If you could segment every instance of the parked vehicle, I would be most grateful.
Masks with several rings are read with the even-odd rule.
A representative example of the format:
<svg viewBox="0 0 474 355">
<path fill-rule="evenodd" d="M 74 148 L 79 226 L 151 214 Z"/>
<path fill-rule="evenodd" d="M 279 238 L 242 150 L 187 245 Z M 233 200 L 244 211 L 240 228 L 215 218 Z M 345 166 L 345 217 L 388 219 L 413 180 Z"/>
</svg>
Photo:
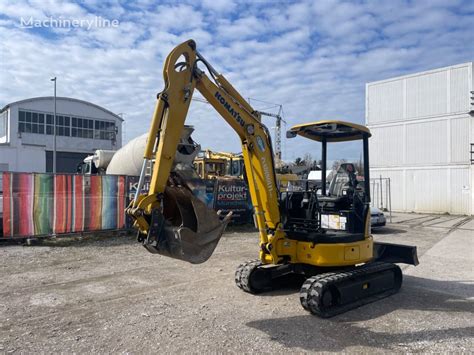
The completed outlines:
<svg viewBox="0 0 474 355">
<path fill-rule="evenodd" d="M 372 228 L 377 227 L 382 227 L 386 225 L 386 218 L 383 212 L 383 211 L 376 207 L 371 207 L 371 226 Z"/>
</svg>

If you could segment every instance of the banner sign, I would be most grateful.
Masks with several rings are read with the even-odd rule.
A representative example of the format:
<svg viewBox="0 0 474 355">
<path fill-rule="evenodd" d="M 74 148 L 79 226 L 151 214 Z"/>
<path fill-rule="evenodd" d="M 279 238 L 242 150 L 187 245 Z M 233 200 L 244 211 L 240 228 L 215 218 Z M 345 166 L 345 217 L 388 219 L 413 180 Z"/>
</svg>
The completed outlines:
<svg viewBox="0 0 474 355">
<path fill-rule="evenodd" d="M 247 184 L 243 180 L 237 179 L 230 179 L 228 180 L 223 179 L 217 180 L 216 184 L 214 206 L 215 211 L 222 210 L 225 214 L 231 210 L 233 213 L 232 221 L 238 223 L 246 223 L 250 220 L 250 216 L 252 208 Z"/>
</svg>

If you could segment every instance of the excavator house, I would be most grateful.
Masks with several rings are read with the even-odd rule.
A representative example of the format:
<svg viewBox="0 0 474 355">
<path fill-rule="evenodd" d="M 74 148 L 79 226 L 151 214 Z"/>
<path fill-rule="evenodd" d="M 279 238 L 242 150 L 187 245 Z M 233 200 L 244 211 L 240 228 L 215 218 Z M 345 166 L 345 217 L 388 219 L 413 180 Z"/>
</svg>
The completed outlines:
<svg viewBox="0 0 474 355">
<path fill-rule="evenodd" d="M 165 61 L 163 73 L 165 85 L 163 91 L 159 93 L 149 132 L 138 190 L 143 186 L 146 169 L 155 158 L 150 188 L 147 194 L 137 195 L 125 211 L 133 218 L 139 241 L 151 252 L 196 264 L 208 260 L 216 247 L 231 216 L 223 216 L 209 209 L 194 196 L 186 181 L 186 171 L 173 162 L 194 90 L 198 90 L 237 134 L 241 141 L 245 168 L 259 236 L 258 259 L 243 263 L 236 269 L 235 282 L 243 291 L 255 294 L 271 290 L 284 284 L 293 277 L 305 279 L 300 292 L 300 300 L 303 307 L 310 312 L 321 317 L 330 317 L 398 292 L 402 283 L 402 271 L 395 263 L 418 265 L 416 247 L 374 242 L 370 230 L 370 204 L 368 140 L 372 134 L 366 127 L 343 121 L 321 121 L 294 126 L 287 133 L 287 137 L 303 137 L 320 143 L 322 147 L 322 186 L 300 191 L 280 191 L 277 184 L 271 138 L 268 129 L 262 124 L 260 115 L 197 50 L 195 41 L 190 40 L 175 47 Z M 327 144 L 354 140 L 362 141 L 364 160 L 364 182 L 357 181 L 353 164 L 342 164 L 326 189 Z"/>
</svg>

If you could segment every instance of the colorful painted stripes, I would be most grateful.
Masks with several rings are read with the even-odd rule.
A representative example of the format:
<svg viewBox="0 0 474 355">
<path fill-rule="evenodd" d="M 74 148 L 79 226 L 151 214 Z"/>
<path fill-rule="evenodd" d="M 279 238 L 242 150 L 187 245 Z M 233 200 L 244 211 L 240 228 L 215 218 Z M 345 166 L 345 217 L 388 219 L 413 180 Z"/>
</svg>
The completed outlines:
<svg viewBox="0 0 474 355">
<path fill-rule="evenodd" d="M 71 233 L 121 229 L 130 228 L 132 223 L 131 219 L 125 216 L 124 209 L 130 199 L 135 193 L 138 177 L 130 176 L 90 176 L 67 174 L 59 174 L 15 173 L 5 172 L 3 176 L 3 238 L 55 235 Z M 248 192 L 225 196 L 225 205 L 219 199 L 219 184 L 229 184 L 239 186 L 239 191 L 247 188 L 243 181 L 227 182 L 218 182 L 214 180 L 199 180 L 187 182 L 194 194 L 211 208 L 234 212 L 233 223 L 246 223 L 250 218 L 252 208 Z M 145 188 L 142 193 L 146 192 Z"/>
<path fill-rule="evenodd" d="M 3 237 L 22 237 L 71 233 L 75 232 L 120 229 L 125 228 L 125 218 L 124 211 L 126 200 L 126 176 L 88 176 L 65 174 L 58 174 L 54 176 L 50 174 L 16 173 L 3 173 Z"/>
</svg>

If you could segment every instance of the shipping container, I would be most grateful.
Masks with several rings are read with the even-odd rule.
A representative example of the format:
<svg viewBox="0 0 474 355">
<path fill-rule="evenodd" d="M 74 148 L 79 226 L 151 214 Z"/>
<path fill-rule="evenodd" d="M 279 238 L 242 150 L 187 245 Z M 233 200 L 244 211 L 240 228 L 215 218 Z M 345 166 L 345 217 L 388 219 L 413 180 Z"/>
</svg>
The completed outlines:
<svg viewBox="0 0 474 355">
<path fill-rule="evenodd" d="M 371 169 L 372 177 L 390 178 L 392 209 L 400 211 L 463 214 L 472 215 L 474 203 L 474 167 L 473 163 L 474 135 L 474 105 L 473 62 L 462 64 L 366 84 L 366 123 L 373 133 L 370 141 Z"/>
</svg>

